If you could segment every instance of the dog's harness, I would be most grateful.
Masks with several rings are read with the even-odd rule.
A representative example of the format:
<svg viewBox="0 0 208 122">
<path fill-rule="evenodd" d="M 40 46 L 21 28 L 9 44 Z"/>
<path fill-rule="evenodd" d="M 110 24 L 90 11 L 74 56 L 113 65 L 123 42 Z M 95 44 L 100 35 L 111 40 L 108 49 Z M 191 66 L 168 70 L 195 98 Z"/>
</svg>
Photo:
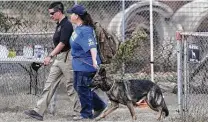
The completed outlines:
<svg viewBox="0 0 208 122">
<path fill-rule="evenodd" d="M 115 79 L 113 83 L 113 84 L 109 90 L 106 92 L 110 92 L 113 88 L 115 83 Z"/>
<path fill-rule="evenodd" d="M 131 101 L 132 99 L 130 95 L 130 92 L 126 83 L 124 82 L 123 81 L 124 85 L 124 89 L 126 94 L 126 97 L 129 98 L 127 99 Z M 113 84 L 110 89 L 110 90 L 106 92 L 110 93 L 113 88 L 115 84 L 115 81 L 117 80 L 114 80 Z"/>
</svg>

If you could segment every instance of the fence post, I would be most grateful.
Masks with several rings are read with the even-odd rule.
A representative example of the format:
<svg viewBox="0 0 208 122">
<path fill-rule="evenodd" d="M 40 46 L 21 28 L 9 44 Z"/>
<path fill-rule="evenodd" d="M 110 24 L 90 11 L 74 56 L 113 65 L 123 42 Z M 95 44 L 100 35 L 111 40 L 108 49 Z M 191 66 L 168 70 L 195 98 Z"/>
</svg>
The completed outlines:
<svg viewBox="0 0 208 122">
<path fill-rule="evenodd" d="M 183 66 L 184 64 L 184 70 L 183 68 L 184 72 L 184 105 L 183 103 L 184 107 L 183 105 L 183 111 L 186 112 L 187 110 L 187 95 L 188 91 L 189 77 L 188 79 L 189 69 L 187 61 L 188 63 L 188 55 L 187 51 L 188 53 L 187 49 L 187 45 L 188 47 L 187 42 L 187 38 L 185 38 L 183 44 L 184 42 L 184 55 L 183 53 L 184 57 L 184 61 Z"/>
<path fill-rule="evenodd" d="M 176 32 L 177 48 L 177 79 L 178 95 L 178 100 L 179 114 L 182 115 L 182 107 L 183 109 L 182 104 L 182 37 L 179 31 Z"/>
<path fill-rule="evenodd" d="M 122 19 L 122 42 L 126 41 L 125 40 L 125 0 L 122 0 L 122 14 L 123 12 L 122 16 L 123 14 Z"/>
<path fill-rule="evenodd" d="M 154 45 L 153 40 L 153 32 L 154 34 L 153 29 L 153 2 L 154 1 L 150 0 L 150 52 L 151 58 L 150 56 L 151 59 L 150 60 L 151 74 L 151 81 L 155 82 L 154 81 L 154 59 L 153 50 L 154 46 L 153 48 Z"/>
<path fill-rule="evenodd" d="M 123 14 L 122 19 L 122 44 L 125 40 L 125 0 L 122 0 L 122 14 L 123 12 L 122 16 Z M 125 71 L 125 64 L 126 63 L 122 62 L 122 79 L 124 77 Z"/>
<path fill-rule="evenodd" d="M 77 4 L 77 0 L 74 0 L 74 4 L 76 5 Z"/>
</svg>

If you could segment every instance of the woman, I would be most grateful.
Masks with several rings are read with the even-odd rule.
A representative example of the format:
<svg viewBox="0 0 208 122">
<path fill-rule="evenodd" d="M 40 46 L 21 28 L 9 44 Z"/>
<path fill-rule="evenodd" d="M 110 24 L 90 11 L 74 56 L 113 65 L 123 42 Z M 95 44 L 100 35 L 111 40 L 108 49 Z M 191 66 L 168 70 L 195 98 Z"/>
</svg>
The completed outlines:
<svg viewBox="0 0 208 122">
<path fill-rule="evenodd" d="M 91 89 L 87 86 L 91 83 L 99 64 L 101 62 L 99 57 L 97 54 L 97 46 L 94 32 L 93 27 L 93 22 L 90 15 L 87 12 L 83 6 L 79 5 L 74 5 L 72 8 L 67 10 L 68 13 L 70 13 L 70 18 L 72 23 L 76 25 L 76 27 L 70 39 L 71 50 L 71 54 L 73 58 L 72 61 L 72 67 L 74 71 L 74 87 L 77 92 L 78 93 L 82 108 L 80 112 L 81 115 L 73 118 L 74 120 L 87 119 L 91 119 L 97 117 L 106 107 L 106 105 L 95 92 L 91 91 Z M 92 109 L 94 109 L 94 115 L 93 117 Z"/>
</svg>

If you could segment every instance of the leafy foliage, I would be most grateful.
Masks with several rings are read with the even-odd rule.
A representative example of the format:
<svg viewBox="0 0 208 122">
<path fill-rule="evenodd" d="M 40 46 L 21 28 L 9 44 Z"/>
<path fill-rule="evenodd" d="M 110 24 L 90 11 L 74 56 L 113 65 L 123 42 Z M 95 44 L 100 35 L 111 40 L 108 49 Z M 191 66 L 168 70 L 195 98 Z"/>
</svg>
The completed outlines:
<svg viewBox="0 0 208 122">
<path fill-rule="evenodd" d="M 5 13 L 0 12 L 0 32 L 7 32 L 11 29 L 16 29 L 12 31 L 14 31 L 18 29 L 19 28 L 21 27 L 19 26 L 22 26 L 21 18 L 17 18 L 11 17 L 7 15 L 3 14 Z"/>
<path fill-rule="evenodd" d="M 132 38 L 127 40 L 119 45 L 118 50 L 115 55 L 111 64 L 107 66 L 109 72 L 114 73 L 118 71 L 121 71 L 122 64 L 128 65 L 130 62 L 136 60 L 135 62 L 140 62 L 137 60 L 144 60 L 143 57 L 144 59 L 143 55 L 146 55 L 147 58 L 149 58 L 144 52 L 144 50 L 140 51 L 140 49 L 147 48 L 144 46 L 147 42 L 147 35 L 145 31 L 141 29 L 138 29 L 138 30 L 132 33 Z"/>
<path fill-rule="evenodd" d="M 141 44 L 141 42 L 146 40 L 147 38 L 147 34 L 144 32 L 146 31 L 140 30 L 134 33 L 133 34 L 132 38 L 126 41 L 119 46 L 117 53 L 115 57 L 115 61 L 119 61 L 124 62 L 124 63 L 129 61 L 133 59 L 131 58 L 134 58 L 134 55 L 135 49 L 141 46 L 140 42 Z"/>
<path fill-rule="evenodd" d="M 0 13 L 0 32 L 6 32 L 11 28 L 12 24 L 9 23 L 8 20 L 9 17 L 4 15 L 1 11 Z"/>
</svg>

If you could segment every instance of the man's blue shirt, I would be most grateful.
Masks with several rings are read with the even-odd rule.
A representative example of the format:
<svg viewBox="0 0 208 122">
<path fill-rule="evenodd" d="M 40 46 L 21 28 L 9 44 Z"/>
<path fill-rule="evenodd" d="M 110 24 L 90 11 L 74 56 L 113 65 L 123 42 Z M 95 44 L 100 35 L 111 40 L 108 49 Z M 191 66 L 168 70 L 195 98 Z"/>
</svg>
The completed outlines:
<svg viewBox="0 0 208 122">
<path fill-rule="evenodd" d="M 90 51 L 91 48 L 97 48 L 97 43 L 94 34 L 93 28 L 89 26 L 81 25 L 83 26 L 77 26 L 72 34 L 72 35 L 70 39 L 71 51 L 72 58 L 73 56 L 72 63 L 72 67 L 74 71 L 80 71 L 93 72 L 97 70 L 93 67 L 92 58 Z M 98 54 L 97 57 L 97 63 L 100 64 L 101 62 L 101 61 Z"/>
</svg>

